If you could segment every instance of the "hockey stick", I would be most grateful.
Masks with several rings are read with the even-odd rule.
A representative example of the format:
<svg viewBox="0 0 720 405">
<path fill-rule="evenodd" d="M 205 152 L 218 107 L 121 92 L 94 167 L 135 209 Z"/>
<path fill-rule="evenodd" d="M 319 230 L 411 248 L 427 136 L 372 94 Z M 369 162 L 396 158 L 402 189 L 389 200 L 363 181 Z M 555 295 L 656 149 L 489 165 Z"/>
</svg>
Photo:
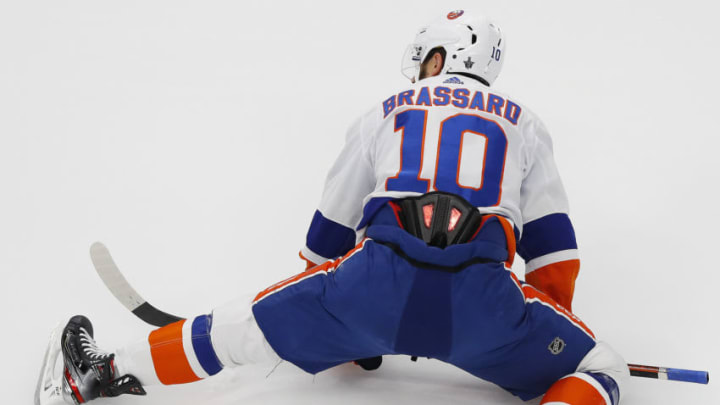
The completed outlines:
<svg viewBox="0 0 720 405">
<path fill-rule="evenodd" d="M 666 380 L 688 382 L 703 384 L 709 384 L 709 372 L 705 371 L 701 371 L 682 369 L 648 366 L 632 364 L 628 364 L 631 376 L 642 377 Z"/>
<path fill-rule="evenodd" d="M 149 324 L 160 327 L 184 319 L 180 317 L 163 312 L 150 304 L 136 292 L 132 286 L 126 280 L 113 260 L 106 246 L 99 242 L 95 242 L 91 247 L 90 251 L 91 259 L 98 274 L 112 294 L 129 310 L 139 318 Z M 701 371 L 628 364 L 631 376 L 705 384 L 709 383 L 709 372 Z"/>
<path fill-rule="evenodd" d="M 183 318 L 167 313 L 156 308 L 149 303 L 140 295 L 133 288 L 124 277 L 115 263 L 112 258 L 109 251 L 105 245 L 99 242 L 95 242 L 90 249 L 90 256 L 96 271 L 106 286 L 110 291 L 126 308 L 143 321 L 151 325 L 159 327 L 182 320 Z"/>
</svg>

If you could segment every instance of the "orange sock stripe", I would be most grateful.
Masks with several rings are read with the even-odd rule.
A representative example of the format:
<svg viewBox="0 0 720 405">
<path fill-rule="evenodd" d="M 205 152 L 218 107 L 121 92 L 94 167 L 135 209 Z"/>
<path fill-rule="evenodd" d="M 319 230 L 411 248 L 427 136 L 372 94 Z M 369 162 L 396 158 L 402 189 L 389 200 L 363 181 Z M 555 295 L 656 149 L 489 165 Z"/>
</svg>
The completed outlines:
<svg viewBox="0 0 720 405">
<path fill-rule="evenodd" d="M 185 320 L 181 320 L 151 332 L 149 336 L 149 341 L 152 358 L 156 373 L 161 383 L 165 385 L 188 383 L 201 380 L 193 371 L 187 359 L 183 346 L 182 330 Z"/>
<path fill-rule="evenodd" d="M 554 403 L 565 403 L 573 405 L 608 405 L 606 401 L 598 390 L 587 382 L 580 378 L 572 376 L 569 376 L 558 381 L 552 385 L 543 398 L 540 404 Z"/>
</svg>

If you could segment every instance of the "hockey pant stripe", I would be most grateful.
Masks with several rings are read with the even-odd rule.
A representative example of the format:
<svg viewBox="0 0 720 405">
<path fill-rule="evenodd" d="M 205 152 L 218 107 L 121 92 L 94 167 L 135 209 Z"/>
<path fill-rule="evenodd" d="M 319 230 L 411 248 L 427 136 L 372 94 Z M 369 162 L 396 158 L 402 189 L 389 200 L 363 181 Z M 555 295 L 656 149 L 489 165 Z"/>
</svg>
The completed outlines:
<svg viewBox="0 0 720 405">
<path fill-rule="evenodd" d="M 508 267 L 505 268 L 509 271 L 511 277 L 524 296 L 526 304 L 538 303 L 554 310 L 557 314 L 562 316 L 584 332 L 594 340 L 595 336 L 588 326 L 567 309 L 559 304 L 553 299 L 541 291 L 530 285 L 519 281 L 517 278 Z"/>
<path fill-rule="evenodd" d="M 308 278 L 322 274 L 326 274 L 333 271 L 343 263 L 346 260 L 353 256 L 356 253 L 362 250 L 368 238 L 364 238 L 359 244 L 352 249 L 344 256 L 339 259 L 332 261 L 328 261 L 294 276 L 272 285 L 259 293 L 252 302 L 255 304 L 268 296 L 276 293 L 290 286 L 298 283 Z"/>
<path fill-rule="evenodd" d="M 595 336 L 591 330 L 580 319 L 565 308 L 557 303 L 557 302 L 531 285 L 526 284 L 522 286 L 522 290 L 525 297 L 526 303 L 539 303 L 551 308 L 557 313 L 565 318 L 578 328 L 582 330 L 594 340 Z"/>
</svg>

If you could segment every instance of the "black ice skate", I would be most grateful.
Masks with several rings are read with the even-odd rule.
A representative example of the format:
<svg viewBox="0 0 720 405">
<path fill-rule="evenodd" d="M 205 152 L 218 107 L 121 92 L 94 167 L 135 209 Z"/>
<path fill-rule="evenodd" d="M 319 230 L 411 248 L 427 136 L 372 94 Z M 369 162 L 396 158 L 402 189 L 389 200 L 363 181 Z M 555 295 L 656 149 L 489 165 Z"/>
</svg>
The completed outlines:
<svg viewBox="0 0 720 405">
<path fill-rule="evenodd" d="M 145 391 L 138 380 L 133 375 L 118 376 L 114 363 L 114 354 L 106 352 L 98 348 L 93 338 L 93 330 L 91 322 L 86 317 L 78 315 L 73 317 L 61 331 L 58 327 L 51 337 L 51 341 L 46 353 L 35 396 L 35 405 L 45 405 L 56 404 L 61 401 L 70 404 L 82 404 L 99 397 L 114 397 L 124 394 L 145 395 Z M 62 355 L 62 362 L 58 362 L 60 355 Z"/>
</svg>

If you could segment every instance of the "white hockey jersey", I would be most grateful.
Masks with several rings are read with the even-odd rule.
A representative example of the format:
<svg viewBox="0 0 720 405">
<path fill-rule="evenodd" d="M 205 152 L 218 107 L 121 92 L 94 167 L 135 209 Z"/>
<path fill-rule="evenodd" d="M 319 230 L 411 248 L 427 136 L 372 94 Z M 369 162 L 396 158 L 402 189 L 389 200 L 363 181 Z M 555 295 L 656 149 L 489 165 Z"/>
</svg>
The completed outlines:
<svg viewBox="0 0 720 405">
<path fill-rule="evenodd" d="M 568 216 L 567 198 L 553 158 L 552 143 L 547 130 L 537 116 L 515 100 L 470 78 L 458 75 L 441 75 L 422 80 L 389 97 L 358 119 L 348 131 L 345 146 L 328 175 L 320 204 L 308 232 L 307 245 L 300 253 L 309 261 L 317 263 L 343 255 L 364 235 L 364 229 L 376 211 L 389 200 L 438 190 L 459 194 L 484 213 L 499 214 L 509 219 L 515 227 L 519 253 L 526 261 L 526 280 L 547 293 L 569 309 L 579 265 L 574 231 Z"/>
</svg>

